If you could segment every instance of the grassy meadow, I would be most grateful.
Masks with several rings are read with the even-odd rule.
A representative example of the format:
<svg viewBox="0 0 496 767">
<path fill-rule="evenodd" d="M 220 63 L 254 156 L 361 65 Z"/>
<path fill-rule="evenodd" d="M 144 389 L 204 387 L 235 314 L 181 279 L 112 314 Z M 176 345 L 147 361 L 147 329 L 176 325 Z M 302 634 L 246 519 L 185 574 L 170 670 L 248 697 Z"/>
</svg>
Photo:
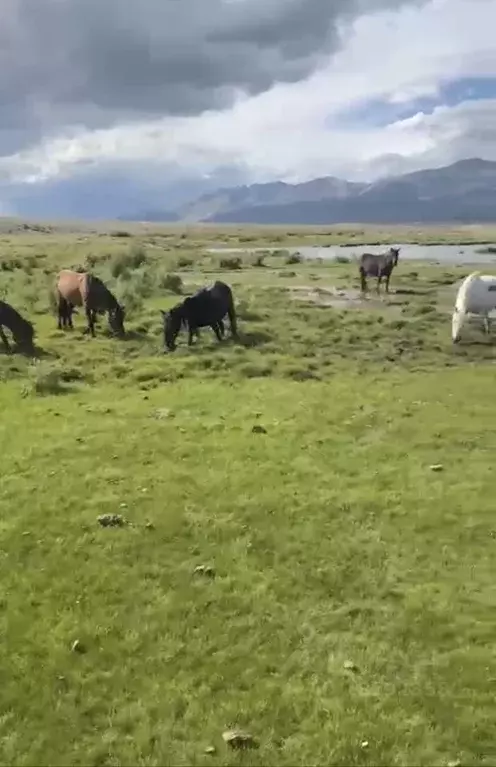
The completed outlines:
<svg viewBox="0 0 496 767">
<path fill-rule="evenodd" d="M 496 346 L 474 322 L 459 347 L 450 343 L 450 315 L 457 283 L 468 269 L 399 261 L 388 297 L 358 299 L 359 279 L 354 262 L 301 262 L 283 250 L 290 245 L 385 242 L 496 242 L 496 230 L 485 227 L 406 229 L 331 227 L 324 229 L 177 227 L 131 224 L 75 226 L 23 224 L 6 219 L 0 225 L 0 295 L 36 324 L 37 358 L 0 352 L 0 763 L 7 765 L 453 765 L 496 765 L 495 452 L 494 410 Z M 83 335 L 85 317 L 76 313 L 73 332 L 58 331 L 51 292 L 58 268 L 88 267 L 105 280 L 127 308 L 126 339 L 113 339 L 101 318 L 95 340 Z M 241 338 L 218 343 L 208 328 L 190 350 L 182 333 L 176 353 L 164 355 L 160 311 L 218 277 L 233 286 Z M 218 255 L 206 251 L 216 245 L 279 248 L 275 254 Z M 239 751 L 223 741 L 223 732 L 239 727 L 254 739 Z M 99 516 L 120 514 L 123 526 L 103 527 Z"/>
</svg>

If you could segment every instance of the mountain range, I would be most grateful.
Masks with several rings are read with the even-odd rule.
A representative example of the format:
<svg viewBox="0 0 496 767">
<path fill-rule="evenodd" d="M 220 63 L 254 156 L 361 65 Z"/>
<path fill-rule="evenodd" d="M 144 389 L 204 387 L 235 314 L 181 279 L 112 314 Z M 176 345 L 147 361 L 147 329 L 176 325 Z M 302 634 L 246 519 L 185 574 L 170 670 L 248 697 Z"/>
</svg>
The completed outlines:
<svg viewBox="0 0 496 767">
<path fill-rule="evenodd" d="M 343 223 L 464 223 L 496 221 L 496 163 L 479 159 L 466 159 L 444 167 L 388 177 L 369 183 L 352 182 L 333 177 L 323 177 L 305 183 L 291 184 L 280 181 L 269 183 L 223 188 L 205 194 L 172 210 L 142 212 L 134 218 L 141 220 L 189 222 L 265 224 L 300 224 L 319 225 Z"/>
</svg>

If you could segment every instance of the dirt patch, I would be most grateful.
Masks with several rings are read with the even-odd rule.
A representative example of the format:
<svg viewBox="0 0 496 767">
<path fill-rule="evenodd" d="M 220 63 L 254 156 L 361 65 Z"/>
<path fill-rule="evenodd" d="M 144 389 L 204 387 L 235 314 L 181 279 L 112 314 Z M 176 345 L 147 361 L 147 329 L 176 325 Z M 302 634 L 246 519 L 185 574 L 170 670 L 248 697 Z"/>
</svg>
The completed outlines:
<svg viewBox="0 0 496 767">
<path fill-rule="evenodd" d="M 369 294 L 365 297 L 356 289 L 347 290 L 333 286 L 324 288 L 322 287 L 303 285 L 289 287 L 292 300 L 308 301 L 323 306 L 327 306 L 342 309 L 358 310 L 363 309 L 379 308 L 383 309 L 389 304 L 382 298 Z"/>
</svg>

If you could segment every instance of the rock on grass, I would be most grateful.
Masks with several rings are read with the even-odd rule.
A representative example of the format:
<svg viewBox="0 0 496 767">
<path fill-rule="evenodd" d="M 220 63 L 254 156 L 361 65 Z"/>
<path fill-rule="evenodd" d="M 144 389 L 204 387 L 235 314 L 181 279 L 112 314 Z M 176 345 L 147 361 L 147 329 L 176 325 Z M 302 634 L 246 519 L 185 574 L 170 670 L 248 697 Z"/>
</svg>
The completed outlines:
<svg viewBox="0 0 496 767">
<path fill-rule="evenodd" d="M 249 733 L 239 730 L 228 730 L 222 733 L 223 741 L 233 749 L 240 750 L 240 749 L 257 748 L 258 744 L 255 738 Z"/>
</svg>

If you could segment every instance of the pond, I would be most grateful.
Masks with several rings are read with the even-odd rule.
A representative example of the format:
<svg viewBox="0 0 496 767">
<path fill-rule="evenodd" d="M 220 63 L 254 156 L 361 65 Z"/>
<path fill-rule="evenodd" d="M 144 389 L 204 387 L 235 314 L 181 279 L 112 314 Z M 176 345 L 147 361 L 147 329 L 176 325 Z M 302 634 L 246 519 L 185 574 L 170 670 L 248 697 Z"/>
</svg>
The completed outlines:
<svg viewBox="0 0 496 767">
<path fill-rule="evenodd" d="M 487 246 L 477 245 L 421 245 L 404 243 L 398 245 L 401 249 L 400 260 L 425 261 L 436 262 L 444 264 L 496 263 L 496 245 L 493 252 L 488 252 Z M 299 253 L 304 259 L 322 259 L 326 260 L 345 259 L 353 260 L 365 252 L 376 253 L 384 252 L 389 246 L 381 245 L 340 246 L 336 245 L 327 247 L 309 246 L 281 248 L 209 248 L 208 253 L 247 253 L 279 251 L 283 250 L 289 253 Z"/>
</svg>

